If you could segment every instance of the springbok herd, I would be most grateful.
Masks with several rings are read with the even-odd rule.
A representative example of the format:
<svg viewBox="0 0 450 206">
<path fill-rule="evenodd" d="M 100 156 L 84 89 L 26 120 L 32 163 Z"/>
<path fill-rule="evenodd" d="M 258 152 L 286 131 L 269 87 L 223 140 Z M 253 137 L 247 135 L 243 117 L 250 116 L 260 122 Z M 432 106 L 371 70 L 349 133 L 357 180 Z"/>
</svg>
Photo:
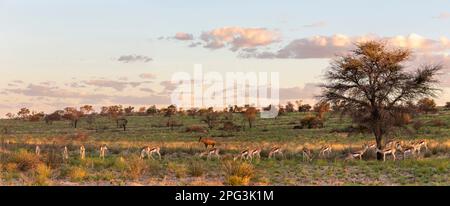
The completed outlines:
<svg viewBox="0 0 450 206">
<path fill-rule="evenodd" d="M 366 153 L 371 150 L 380 154 L 383 155 L 383 161 L 385 161 L 387 155 L 391 155 L 395 161 L 396 159 L 396 155 L 398 151 L 403 155 L 403 159 L 408 155 L 420 155 L 422 148 L 428 149 L 426 140 L 419 140 L 407 142 L 390 140 L 386 143 L 384 149 L 379 150 L 376 146 L 376 143 L 364 143 L 361 150 L 353 151 L 348 153 L 344 160 L 358 159 L 361 160 Z M 200 138 L 199 141 L 205 145 L 205 151 L 197 155 L 201 157 L 207 156 L 207 160 L 210 160 L 212 156 L 217 157 L 219 160 L 221 157 L 219 148 L 215 147 L 216 143 L 212 138 Z M 254 158 L 261 159 L 261 148 L 256 148 L 252 149 L 246 149 L 237 154 L 230 154 L 233 160 L 248 160 L 252 161 Z M 153 147 L 147 146 L 141 149 L 140 156 L 141 159 L 148 158 L 154 159 L 153 155 L 156 154 L 161 159 L 160 147 Z M 319 157 L 329 157 L 332 152 L 332 145 L 324 145 L 319 149 L 318 154 Z M 270 159 L 277 155 L 284 157 L 281 147 L 273 146 L 268 153 L 268 159 Z M 311 161 L 313 158 L 313 150 L 303 147 L 302 151 L 303 161 Z M 104 159 L 107 153 L 108 148 L 104 143 L 99 149 L 100 158 Z M 64 160 L 69 160 L 69 152 L 67 146 L 64 146 L 62 150 L 62 156 Z M 79 149 L 79 154 L 81 159 L 85 159 L 86 155 L 86 149 L 82 144 Z M 35 150 L 35 155 L 40 155 L 41 151 L 39 145 L 36 145 Z M 212 146 L 209 149 L 208 146 Z"/>
</svg>

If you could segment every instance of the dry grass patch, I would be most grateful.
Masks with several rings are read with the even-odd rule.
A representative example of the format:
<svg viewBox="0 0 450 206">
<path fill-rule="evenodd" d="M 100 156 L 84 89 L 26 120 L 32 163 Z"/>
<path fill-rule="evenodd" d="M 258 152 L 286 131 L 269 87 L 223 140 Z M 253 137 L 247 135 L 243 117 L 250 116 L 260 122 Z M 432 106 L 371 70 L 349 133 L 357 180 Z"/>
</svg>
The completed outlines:
<svg viewBox="0 0 450 206">
<path fill-rule="evenodd" d="M 46 165 L 42 163 L 41 163 L 39 164 L 38 164 L 34 172 L 35 181 L 34 184 L 39 185 L 48 185 L 48 181 L 50 177 L 51 179 L 51 172 L 52 174 L 51 168 Z"/>
<path fill-rule="evenodd" d="M 84 181 L 87 178 L 88 174 L 88 173 L 85 168 L 79 167 L 73 167 L 69 170 L 68 174 L 68 178 L 69 177 L 71 181 L 76 182 Z"/>
<path fill-rule="evenodd" d="M 248 163 L 243 162 L 231 161 L 227 161 L 223 162 L 223 168 L 225 173 L 225 177 L 224 184 L 227 185 L 249 185 L 251 177 L 252 177 L 254 173 L 254 169 L 252 165 Z"/>
<path fill-rule="evenodd" d="M 138 157 L 136 156 L 131 156 L 127 161 L 126 174 L 125 176 L 130 179 L 135 180 L 139 179 L 144 173 L 146 168 L 146 165 L 144 161 Z"/>
</svg>

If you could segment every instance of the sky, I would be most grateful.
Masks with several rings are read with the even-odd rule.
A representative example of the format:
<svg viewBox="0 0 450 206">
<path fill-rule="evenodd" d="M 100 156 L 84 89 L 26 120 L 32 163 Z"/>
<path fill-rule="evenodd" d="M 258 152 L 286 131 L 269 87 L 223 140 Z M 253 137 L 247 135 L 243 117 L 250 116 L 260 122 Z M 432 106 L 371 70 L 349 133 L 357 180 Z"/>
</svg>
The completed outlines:
<svg viewBox="0 0 450 206">
<path fill-rule="evenodd" d="M 173 74 L 180 71 L 192 72 L 195 64 L 202 64 L 204 71 L 216 71 L 221 73 L 237 71 L 252 72 L 280 72 L 280 100 L 301 99 L 312 104 L 320 91 L 317 87 L 323 80 L 322 76 L 333 56 L 352 48 L 354 42 L 370 39 L 383 39 L 395 46 L 411 48 L 415 53 L 412 66 L 422 63 L 440 63 L 446 66 L 440 77 L 442 90 L 436 99 L 438 105 L 450 100 L 450 1 L 444 0 L 415 1 L 399 0 L 359 1 L 353 0 L 331 1 L 265 1 L 261 0 L 235 1 L 188 1 L 100 0 L 60 1 L 56 0 L 0 0 L 0 117 L 9 112 L 15 112 L 22 107 L 28 107 L 35 111 L 49 112 L 69 106 L 79 107 L 85 104 L 100 106 L 118 104 L 136 106 L 163 105 L 170 104 L 170 94 L 174 86 L 170 81 Z"/>
</svg>

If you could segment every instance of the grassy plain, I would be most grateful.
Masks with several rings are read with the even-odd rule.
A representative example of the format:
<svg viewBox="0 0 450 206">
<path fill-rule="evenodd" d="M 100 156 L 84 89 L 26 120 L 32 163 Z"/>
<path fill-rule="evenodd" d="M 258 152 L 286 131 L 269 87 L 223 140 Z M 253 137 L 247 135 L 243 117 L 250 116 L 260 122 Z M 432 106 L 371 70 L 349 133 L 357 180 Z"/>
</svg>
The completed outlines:
<svg viewBox="0 0 450 206">
<path fill-rule="evenodd" d="M 368 133 L 350 134 L 344 130 L 352 124 L 350 120 L 329 113 L 323 129 L 293 129 L 307 113 L 291 113 L 272 119 L 257 119 L 255 127 L 237 131 L 223 131 L 220 123 L 207 134 L 185 132 L 186 127 L 194 125 L 206 126 L 199 117 L 183 116 L 171 117 L 184 126 L 171 128 L 166 127 L 167 117 L 161 116 L 127 116 L 128 122 L 127 132 L 115 127 L 115 123 L 107 117 L 97 118 L 95 124 L 89 126 L 82 118 L 77 129 L 71 128 L 68 121 L 58 121 L 49 126 L 43 122 L 26 122 L 19 120 L 0 120 L 0 126 L 8 128 L 8 134 L 1 134 L 0 169 L 0 185 L 450 185 L 450 111 L 441 111 L 436 114 L 420 115 L 413 120 L 423 122 L 422 128 L 415 130 L 412 124 L 389 135 L 393 139 L 407 141 L 418 139 L 426 139 L 429 143 L 429 151 L 424 151 L 418 156 L 399 157 L 395 162 L 390 156 L 386 162 L 376 161 L 374 151 L 369 151 L 362 160 L 343 161 L 350 150 L 357 150 L 366 142 L 373 141 L 373 136 Z M 211 136 L 218 142 L 222 158 L 209 160 L 196 156 L 205 150 L 204 145 L 198 142 L 199 136 Z M 243 149 L 262 147 L 262 160 L 232 162 L 230 157 Z M 162 160 L 139 159 L 140 149 L 145 145 L 161 147 Z M 267 158 L 268 150 L 273 146 L 281 146 L 285 156 L 272 159 Z M 331 144 L 333 148 L 332 154 L 325 158 L 318 157 L 318 149 L 325 144 Z M 303 162 L 301 150 L 305 146 L 314 150 L 314 159 L 310 162 Z M 105 160 L 99 159 L 99 146 L 105 143 L 109 149 Z M 68 146 L 70 157 L 66 162 L 62 158 L 62 147 Z M 78 149 L 83 144 L 86 148 L 86 159 L 80 160 Z M 233 120 L 236 125 L 243 125 L 244 121 L 240 114 L 234 114 Z M 40 145 L 41 153 L 38 157 L 34 152 L 36 145 Z"/>
</svg>

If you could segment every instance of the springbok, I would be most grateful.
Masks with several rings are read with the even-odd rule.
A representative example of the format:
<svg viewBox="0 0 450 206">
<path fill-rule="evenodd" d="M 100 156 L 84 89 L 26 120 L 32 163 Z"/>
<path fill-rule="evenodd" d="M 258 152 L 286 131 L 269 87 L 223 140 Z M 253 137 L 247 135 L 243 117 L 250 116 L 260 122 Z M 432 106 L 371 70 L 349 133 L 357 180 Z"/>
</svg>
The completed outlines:
<svg viewBox="0 0 450 206">
<path fill-rule="evenodd" d="M 386 157 L 386 155 L 390 155 L 389 154 L 393 156 L 394 162 L 396 159 L 396 158 L 395 154 L 397 150 L 398 149 L 400 148 L 401 149 L 400 143 L 397 142 L 389 148 L 386 148 L 381 150 L 377 148 L 377 152 L 382 154 L 383 156 L 383 161 L 385 161 Z"/>
<path fill-rule="evenodd" d="M 415 155 L 415 147 L 411 145 L 408 145 L 404 144 L 400 147 L 402 148 L 401 151 L 403 154 L 403 159 L 406 159 L 404 158 L 408 155 L 406 154 L 410 154 Z"/>
<path fill-rule="evenodd" d="M 373 142 L 365 144 L 368 146 L 368 150 L 374 149 L 378 147 L 377 146 L 376 142 Z"/>
<path fill-rule="evenodd" d="M 64 146 L 63 153 L 63 160 L 65 161 L 69 159 L 68 149 L 67 146 Z"/>
<path fill-rule="evenodd" d="M 332 149 L 331 145 L 325 145 L 321 147 L 319 154 L 319 156 L 325 157 L 327 157 L 331 154 L 332 150 Z M 326 156 L 325 155 L 326 152 Z"/>
<path fill-rule="evenodd" d="M 412 146 L 414 147 L 414 152 L 415 152 L 419 155 L 421 151 L 422 147 L 425 147 L 426 151 L 428 151 L 428 146 L 426 140 L 420 140 L 412 142 Z"/>
<path fill-rule="evenodd" d="M 108 149 L 106 145 L 107 144 L 103 144 L 100 148 L 100 157 L 101 159 L 105 159 L 105 156 Z"/>
<path fill-rule="evenodd" d="M 273 147 L 272 147 L 269 153 L 268 158 L 271 159 L 273 155 L 278 154 L 280 154 L 283 158 L 283 154 L 280 147 L 275 146 Z"/>
<path fill-rule="evenodd" d="M 244 159 L 248 159 L 250 154 L 250 150 L 248 149 L 246 149 L 242 151 L 233 158 L 234 162 L 235 161 L 238 159 L 242 160 Z"/>
<path fill-rule="evenodd" d="M 35 153 L 38 157 L 40 154 L 40 150 L 41 152 L 39 145 L 36 145 L 35 149 Z"/>
<path fill-rule="evenodd" d="M 160 147 L 152 147 L 154 148 L 147 146 L 145 147 L 141 150 L 141 153 L 140 158 L 143 159 L 144 159 L 146 155 L 148 159 L 149 158 L 154 159 L 153 154 L 154 153 L 156 153 L 159 157 L 160 161 L 161 160 Z"/>
<path fill-rule="evenodd" d="M 200 153 L 199 157 L 203 157 L 203 156 L 207 155 L 207 160 L 210 160 L 212 155 L 215 155 L 219 160 L 220 158 L 220 153 L 219 155 L 220 150 L 217 148 L 214 148 L 210 149 L 207 151 Z"/>
<path fill-rule="evenodd" d="M 258 157 L 256 158 L 261 159 L 260 152 L 261 154 L 261 148 L 258 148 L 251 150 L 248 156 L 250 159 L 252 161 L 254 157 Z"/>
<path fill-rule="evenodd" d="M 351 159 L 360 158 L 358 159 L 362 160 L 362 157 L 369 148 L 369 145 L 364 144 L 363 147 L 363 149 L 353 152 L 350 152 L 347 158 L 347 159 Z"/>
<path fill-rule="evenodd" d="M 385 148 L 391 148 L 397 144 L 398 143 L 400 143 L 398 141 L 391 139 L 387 141 L 385 145 Z"/>
<path fill-rule="evenodd" d="M 302 155 L 303 161 L 311 161 L 312 159 L 312 151 L 306 147 L 303 147 L 302 151 Z"/>
<path fill-rule="evenodd" d="M 80 156 L 80 157 L 83 161 L 85 158 L 85 149 L 84 145 L 81 145 L 79 150 Z"/>
</svg>

